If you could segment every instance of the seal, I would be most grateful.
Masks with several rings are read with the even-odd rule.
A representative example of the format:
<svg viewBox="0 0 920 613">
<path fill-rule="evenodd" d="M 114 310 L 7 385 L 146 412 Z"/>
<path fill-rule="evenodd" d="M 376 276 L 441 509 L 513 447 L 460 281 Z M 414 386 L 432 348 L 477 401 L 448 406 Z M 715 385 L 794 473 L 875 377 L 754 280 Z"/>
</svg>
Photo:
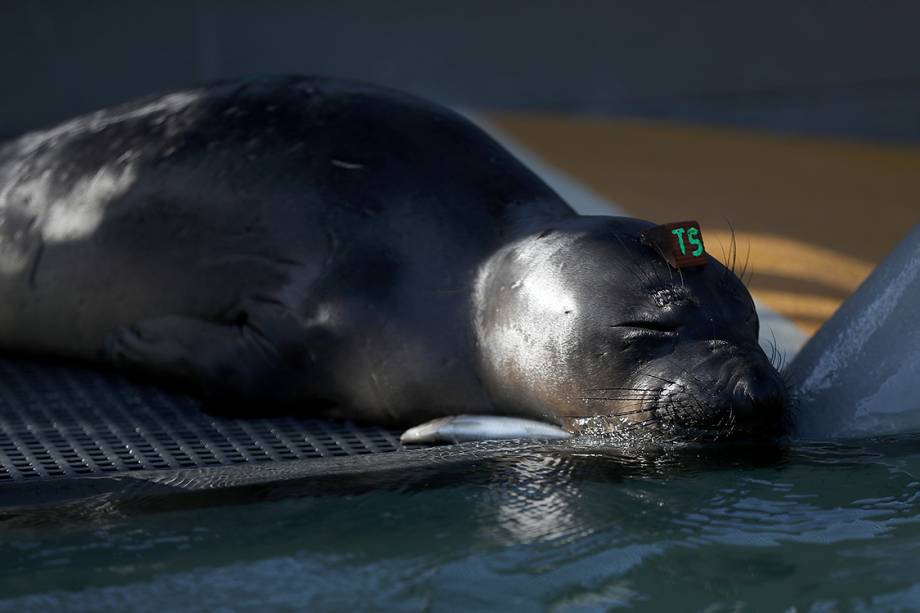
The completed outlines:
<svg viewBox="0 0 920 613">
<path fill-rule="evenodd" d="M 0 349 L 107 362 L 124 370 L 179 383 L 203 398 L 209 410 L 263 412 L 277 407 L 301 415 L 322 415 L 396 426 L 462 414 L 508 416 L 539 421 L 573 431 L 599 425 L 685 437 L 775 436 L 782 428 L 787 400 L 783 381 L 757 343 L 759 319 L 742 281 L 709 255 L 696 257 L 707 265 L 679 269 L 641 235 L 654 225 L 639 219 L 579 216 L 542 181 L 470 121 L 438 105 L 386 88 L 339 80 L 290 76 L 221 83 L 174 92 L 107 109 L 5 143 L 0 156 Z"/>
</svg>

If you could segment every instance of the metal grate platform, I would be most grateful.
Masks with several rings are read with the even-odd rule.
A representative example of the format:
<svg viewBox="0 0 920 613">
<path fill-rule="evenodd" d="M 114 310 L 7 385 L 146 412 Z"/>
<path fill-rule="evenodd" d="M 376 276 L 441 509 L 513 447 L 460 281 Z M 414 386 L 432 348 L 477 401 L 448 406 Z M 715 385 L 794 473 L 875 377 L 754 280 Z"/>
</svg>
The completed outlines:
<svg viewBox="0 0 920 613">
<path fill-rule="evenodd" d="M 193 399 L 134 382 L 113 373 L 103 372 L 90 367 L 24 359 L 0 358 L 0 483 L 59 479 L 152 470 L 163 470 L 264 463 L 388 452 L 401 450 L 397 432 L 327 420 L 284 418 L 258 419 L 235 419 L 215 417 L 201 412 Z"/>
</svg>

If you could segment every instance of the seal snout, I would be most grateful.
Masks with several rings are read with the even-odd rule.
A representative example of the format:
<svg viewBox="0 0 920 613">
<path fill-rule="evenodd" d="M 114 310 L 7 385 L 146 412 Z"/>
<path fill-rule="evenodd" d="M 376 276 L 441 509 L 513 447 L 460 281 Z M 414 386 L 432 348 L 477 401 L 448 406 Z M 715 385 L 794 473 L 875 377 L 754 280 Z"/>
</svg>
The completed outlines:
<svg viewBox="0 0 920 613">
<path fill-rule="evenodd" d="M 655 417 L 661 427 L 672 433 L 698 440 L 754 439 L 759 440 L 774 439 L 784 434 L 788 424 L 789 399 L 785 382 L 780 374 L 758 348 L 749 348 L 724 342 L 713 352 L 707 344 L 704 353 L 708 357 L 676 376 L 663 369 L 656 378 L 660 380 L 670 379 L 671 383 L 663 388 L 655 407 Z M 682 353 L 683 359 L 689 362 L 693 353 Z M 687 349 L 694 352 L 699 348 Z"/>
<path fill-rule="evenodd" d="M 782 433 L 788 401 L 786 387 L 779 374 L 771 367 L 767 369 L 747 369 L 737 377 L 731 390 L 731 408 L 734 419 L 733 434 L 758 437 L 774 437 Z"/>
</svg>

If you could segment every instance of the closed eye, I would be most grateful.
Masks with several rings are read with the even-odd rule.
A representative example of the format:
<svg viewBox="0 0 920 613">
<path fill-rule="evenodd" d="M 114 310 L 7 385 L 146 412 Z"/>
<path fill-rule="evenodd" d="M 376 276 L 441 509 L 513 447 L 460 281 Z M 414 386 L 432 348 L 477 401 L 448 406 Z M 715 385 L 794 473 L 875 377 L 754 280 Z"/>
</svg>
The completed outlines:
<svg viewBox="0 0 920 613">
<path fill-rule="evenodd" d="M 621 328 L 634 329 L 661 334 L 671 335 L 677 333 L 680 327 L 679 325 L 652 321 L 628 321 L 612 325 L 613 328 Z"/>
</svg>

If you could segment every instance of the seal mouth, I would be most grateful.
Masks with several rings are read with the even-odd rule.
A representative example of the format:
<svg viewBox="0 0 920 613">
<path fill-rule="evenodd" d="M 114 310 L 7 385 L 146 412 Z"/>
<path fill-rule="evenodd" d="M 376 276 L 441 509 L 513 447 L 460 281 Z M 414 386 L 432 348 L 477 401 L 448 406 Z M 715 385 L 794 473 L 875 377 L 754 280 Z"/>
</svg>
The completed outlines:
<svg viewBox="0 0 920 613">
<path fill-rule="evenodd" d="M 648 436 L 650 432 L 657 437 L 688 442 L 757 441 L 774 440 L 786 434 L 789 402 L 785 384 L 779 376 L 745 373 L 737 374 L 723 385 L 709 385 L 685 374 L 673 380 L 654 375 L 659 385 L 640 387 L 597 388 L 581 399 L 588 402 L 601 402 L 609 404 L 604 413 L 574 418 L 569 425 L 575 433 L 593 436 L 602 435 Z"/>
</svg>

